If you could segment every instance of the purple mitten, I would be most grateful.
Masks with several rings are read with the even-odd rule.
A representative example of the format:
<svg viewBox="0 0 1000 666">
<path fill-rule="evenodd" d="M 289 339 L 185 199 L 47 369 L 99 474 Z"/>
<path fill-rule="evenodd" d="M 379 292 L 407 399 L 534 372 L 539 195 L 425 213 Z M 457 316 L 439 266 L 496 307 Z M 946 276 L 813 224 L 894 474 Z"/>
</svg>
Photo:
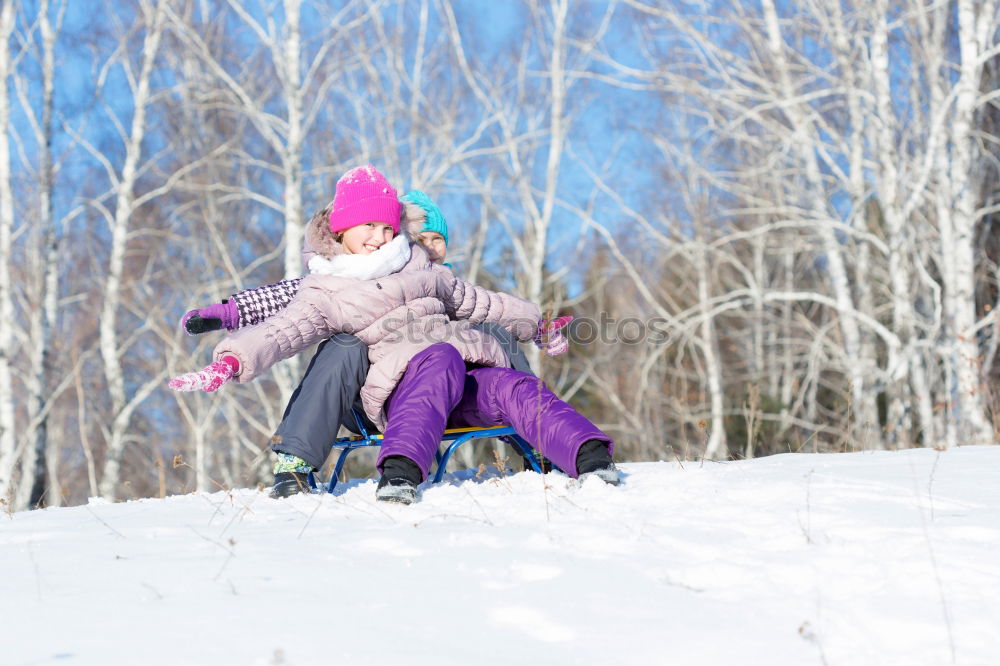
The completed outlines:
<svg viewBox="0 0 1000 666">
<path fill-rule="evenodd" d="M 186 313 L 182 319 L 182 325 L 187 335 L 195 335 L 224 328 L 231 331 L 239 327 L 239 312 L 235 302 L 225 298 L 222 303 L 193 310 Z"/>
</svg>

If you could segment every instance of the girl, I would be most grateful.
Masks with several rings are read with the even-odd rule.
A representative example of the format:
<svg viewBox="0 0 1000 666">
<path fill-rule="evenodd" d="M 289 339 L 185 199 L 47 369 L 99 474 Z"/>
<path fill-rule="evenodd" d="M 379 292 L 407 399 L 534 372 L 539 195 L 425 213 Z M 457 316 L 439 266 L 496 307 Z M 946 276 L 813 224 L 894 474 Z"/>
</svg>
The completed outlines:
<svg viewBox="0 0 1000 666">
<path fill-rule="evenodd" d="M 423 247 L 400 232 L 400 205 L 395 191 L 378 171 L 370 166 L 350 170 L 339 180 L 328 224 L 307 229 L 320 260 L 309 261 L 312 274 L 303 279 L 298 292 L 285 309 L 257 325 L 239 330 L 215 347 L 215 362 L 202 371 L 177 377 L 168 384 L 175 390 L 215 390 L 231 379 L 246 383 L 275 363 L 339 332 L 354 334 L 367 345 L 371 364 L 361 395 L 365 414 L 385 435 L 376 466 L 382 474 L 376 493 L 377 499 L 408 504 L 416 499 L 416 486 L 425 479 L 445 428 L 510 424 L 539 451 L 572 476 L 591 473 L 614 485 L 620 480 L 611 458 L 613 440 L 555 396 L 535 377 L 508 368 L 506 355 L 497 340 L 469 326 L 484 321 L 500 324 L 520 341 L 537 340 L 541 346 L 549 345 L 548 330 L 535 305 L 514 297 L 465 284 L 444 268 L 436 271 Z"/>
<path fill-rule="evenodd" d="M 187 312 L 181 320 L 181 325 L 187 335 L 196 335 L 224 328 L 231 331 L 258 323 L 284 308 L 297 292 L 302 278 L 295 278 L 240 291 L 219 303 Z M 448 238 L 448 227 L 441 211 L 429 196 L 418 190 L 412 190 L 401 198 L 404 208 L 405 221 L 411 229 L 413 225 L 420 225 L 418 239 L 424 246 L 433 262 L 449 267 L 444 261 L 447 252 Z M 332 210 L 332 202 L 309 221 L 310 225 L 326 223 Z M 307 238 L 302 251 L 303 263 L 307 265 L 316 254 Z"/>
</svg>

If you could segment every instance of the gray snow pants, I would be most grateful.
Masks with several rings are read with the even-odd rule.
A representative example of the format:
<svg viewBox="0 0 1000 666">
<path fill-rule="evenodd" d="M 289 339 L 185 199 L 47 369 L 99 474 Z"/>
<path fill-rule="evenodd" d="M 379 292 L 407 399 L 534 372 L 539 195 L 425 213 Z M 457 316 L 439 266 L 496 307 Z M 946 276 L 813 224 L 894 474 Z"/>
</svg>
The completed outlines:
<svg viewBox="0 0 1000 666">
<path fill-rule="evenodd" d="M 367 346 L 354 336 L 346 334 L 337 334 L 320 344 L 299 385 L 293 393 L 271 443 L 272 450 L 296 456 L 318 469 L 323 465 L 330 451 L 330 443 L 337 437 L 341 424 L 357 434 L 358 429 L 352 408 L 363 418 L 365 428 L 372 432 L 377 429 L 365 418 L 359 395 L 369 369 Z M 507 330 L 496 324 L 480 324 L 473 327 L 494 336 L 504 349 L 514 369 L 533 374 L 523 351 L 518 343 Z"/>
</svg>

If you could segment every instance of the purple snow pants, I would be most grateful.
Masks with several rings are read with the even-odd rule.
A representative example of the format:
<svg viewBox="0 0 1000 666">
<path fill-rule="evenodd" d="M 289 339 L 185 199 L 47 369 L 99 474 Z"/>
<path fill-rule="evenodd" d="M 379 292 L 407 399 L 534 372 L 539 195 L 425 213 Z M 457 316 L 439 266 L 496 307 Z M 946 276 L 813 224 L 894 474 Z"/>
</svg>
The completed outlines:
<svg viewBox="0 0 1000 666">
<path fill-rule="evenodd" d="M 414 460 L 426 480 L 445 427 L 467 427 L 509 425 L 539 452 L 572 477 L 577 477 L 576 456 L 582 444 L 591 439 L 607 442 L 613 449 L 613 440 L 562 400 L 558 399 L 539 378 L 507 368 L 484 367 L 467 370 L 465 362 L 457 350 L 447 343 L 437 343 L 420 352 L 411 359 L 402 378 L 387 402 L 386 410 L 387 422 L 380 454 L 376 466 L 381 473 L 383 460 L 390 456 L 401 455 Z"/>
</svg>

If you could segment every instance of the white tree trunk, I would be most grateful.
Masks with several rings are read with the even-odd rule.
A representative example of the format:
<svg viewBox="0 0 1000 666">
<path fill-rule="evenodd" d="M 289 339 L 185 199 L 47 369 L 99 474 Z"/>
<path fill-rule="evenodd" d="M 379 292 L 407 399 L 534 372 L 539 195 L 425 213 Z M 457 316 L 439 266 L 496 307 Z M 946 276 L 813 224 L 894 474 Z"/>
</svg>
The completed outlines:
<svg viewBox="0 0 1000 666">
<path fill-rule="evenodd" d="M 299 21 L 301 0 L 284 0 L 286 37 L 282 54 L 274 54 L 281 57 L 278 69 L 283 73 L 282 80 L 287 106 L 287 135 L 284 151 L 283 163 L 285 179 L 284 197 L 285 233 L 285 279 L 297 278 L 303 274 L 301 255 L 303 237 L 302 188 L 302 169 L 304 133 L 303 122 L 303 94 L 300 67 L 302 52 Z"/>
<path fill-rule="evenodd" d="M 775 364 L 772 368 L 772 374 L 775 368 L 781 368 L 781 401 L 782 407 L 780 416 L 781 420 L 777 436 L 779 440 L 784 437 L 791 425 L 791 407 L 797 390 L 801 391 L 802 385 L 802 378 L 795 373 L 795 362 L 789 345 L 782 345 L 783 352 L 780 364 Z M 781 308 L 780 328 L 778 334 L 780 338 L 785 340 L 792 339 L 792 332 L 794 315 L 791 304 L 784 304 Z M 794 256 L 789 251 L 784 258 L 782 286 L 789 291 L 793 290 L 795 277 Z"/>
<path fill-rule="evenodd" d="M 845 82 L 845 93 L 851 130 L 848 137 L 848 170 L 847 190 L 854 204 L 854 212 L 849 222 L 852 228 L 865 230 L 868 225 L 869 206 L 864 203 L 868 195 L 868 187 L 865 182 L 866 161 L 865 148 L 868 138 L 863 130 L 867 125 L 866 120 L 872 115 L 867 107 L 868 87 L 863 82 L 863 72 L 856 64 L 858 51 L 857 42 L 843 12 L 843 7 L 837 3 L 829 5 L 832 16 L 830 26 L 837 56 Z M 875 385 L 878 374 L 877 352 L 871 331 L 861 330 L 859 362 L 866 364 L 861 370 L 868 383 L 863 389 L 864 393 L 854 405 L 855 445 L 865 450 L 881 439 Z M 867 278 L 871 275 L 873 243 L 863 240 L 856 245 L 855 282 L 857 308 L 869 315 L 875 311 L 872 286 Z"/>
<path fill-rule="evenodd" d="M 123 370 L 119 356 L 120 346 L 117 318 L 122 296 L 122 282 L 126 245 L 135 202 L 134 188 L 141 151 L 142 142 L 146 132 L 146 114 L 151 95 L 151 77 L 159 48 L 163 29 L 163 4 L 167 0 L 160 0 L 150 18 L 142 49 L 142 64 L 134 92 L 132 121 L 125 145 L 125 159 L 116 187 L 114 216 L 111 226 L 111 243 L 107 276 L 104 287 L 104 299 L 99 326 L 100 349 L 113 415 L 105 461 L 99 488 L 102 497 L 114 499 L 120 479 L 120 466 L 126 443 L 126 436 L 132 413 L 147 393 L 135 396 L 130 402 L 126 395 Z"/>
<path fill-rule="evenodd" d="M 10 42 L 15 16 L 15 2 L 7 1 L 0 10 L 0 500 L 11 502 L 11 487 L 15 462 L 15 420 L 13 386 L 10 361 L 13 350 L 12 328 L 14 324 L 13 287 L 10 268 L 14 217 L 11 178 L 9 134 L 11 126 L 8 81 L 11 75 Z"/>
<path fill-rule="evenodd" d="M 977 9 L 991 24 L 997 12 L 997 3 L 959 0 L 957 7 L 961 61 L 960 75 L 956 86 L 955 109 L 949 125 L 951 133 L 951 165 L 950 184 L 953 204 L 950 218 L 940 220 L 942 228 L 950 229 L 950 244 L 942 240 L 945 263 L 950 267 L 945 272 L 946 323 L 949 370 L 955 377 L 955 393 L 951 417 L 958 425 L 946 444 L 985 444 L 993 441 L 993 429 L 986 416 L 979 347 L 975 331 L 975 227 L 979 177 L 973 171 L 974 145 L 978 140 L 974 135 L 974 117 L 982 65 L 981 53 L 985 46 L 984 35 L 990 44 L 994 34 L 978 35 Z"/>
<path fill-rule="evenodd" d="M 760 385 L 765 378 L 765 369 L 769 366 L 765 356 L 769 346 L 765 329 L 765 321 L 766 315 L 761 294 L 767 283 L 768 272 L 765 263 L 765 257 L 766 237 L 758 236 L 753 239 L 752 243 L 753 271 L 754 282 L 751 286 L 754 292 L 754 298 L 751 328 L 753 333 L 748 356 L 752 363 L 751 368 L 751 381 Z M 767 387 L 767 394 L 771 397 L 776 396 L 778 392 L 778 373 L 773 373 Z"/>
<path fill-rule="evenodd" d="M 848 272 L 840 244 L 832 227 L 826 220 L 835 218 L 827 212 L 827 203 L 822 199 L 823 183 L 810 132 L 817 132 L 796 100 L 798 93 L 793 87 L 788 72 L 788 67 L 780 25 L 773 0 L 762 0 L 769 49 L 777 66 L 784 111 L 791 121 L 795 136 L 795 144 L 799 147 L 809 193 L 805 195 L 819 228 L 818 233 L 823 245 L 831 286 L 838 306 L 840 327 L 844 338 L 844 362 L 850 381 L 851 398 L 856 415 L 855 419 L 856 439 L 862 435 L 864 422 L 871 418 L 873 403 L 868 402 L 866 371 L 874 367 L 874 360 L 862 358 L 861 339 Z"/>
<path fill-rule="evenodd" d="M 58 476 L 58 450 L 49 436 L 49 416 L 45 405 L 49 399 L 50 382 L 53 370 L 50 353 L 58 306 L 58 255 L 56 222 L 53 201 L 54 184 L 53 165 L 53 129 L 52 125 L 55 69 L 55 42 L 57 33 L 49 18 L 49 0 L 41 0 L 38 12 L 39 31 L 42 39 L 42 87 L 41 122 L 35 131 L 40 153 L 39 186 L 39 224 L 43 230 L 39 256 L 39 265 L 42 278 L 40 292 L 41 307 L 32 312 L 32 344 L 28 406 L 28 422 L 37 424 L 25 457 L 22 489 L 25 504 L 32 507 L 42 505 L 59 506 L 61 498 Z"/>
<path fill-rule="evenodd" d="M 283 49 L 274 53 L 277 68 L 281 76 L 287 108 L 287 132 L 282 159 L 285 182 L 283 198 L 285 223 L 284 227 L 285 257 L 284 279 L 291 279 L 303 275 L 302 252 L 304 230 L 302 198 L 303 182 L 302 170 L 304 133 L 303 118 L 303 85 L 301 73 L 302 48 L 300 30 L 300 16 L 301 0 L 284 0 L 286 36 L 282 44 Z M 302 372 L 302 358 L 296 355 L 278 366 L 274 375 L 279 385 L 283 402 L 289 398 Z"/>
<path fill-rule="evenodd" d="M 887 363 L 888 383 L 887 442 L 894 447 L 909 447 L 911 429 L 908 372 L 903 372 L 904 367 L 908 368 L 906 357 L 913 333 L 912 294 L 910 284 L 908 227 L 901 208 L 901 187 L 898 166 L 900 162 L 896 148 L 896 125 L 890 86 L 889 32 L 887 10 L 883 1 L 874 5 L 873 32 L 871 43 L 871 73 L 875 98 L 876 120 L 871 124 L 874 130 L 874 142 L 880 165 L 877 188 L 882 214 L 887 229 L 889 250 L 888 273 L 891 284 L 893 328 L 904 344 L 897 354 L 890 355 Z"/>
<path fill-rule="evenodd" d="M 711 406 L 711 422 L 709 435 L 704 454 L 705 458 L 712 460 L 725 459 L 729 455 L 724 420 L 724 400 L 722 374 L 715 329 L 714 319 L 708 312 L 711 301 L 711 292 L 709 284 L 709 264 L 706 257 L 706 247 L 699 243 L 695 264 L 697 274 L 699 300 L 703 314 L 703 321 L 701 327 L 701 347 L 705 362 Z"/>
<path fill-rule="evenodd" d="M 557 194 L 557 189 L 567 130 L 565 114 L 567 88 L 564 69 L 566 54 L 566 20 L 568 12 L 568 0 L 555 0 L 552 4 L 552 41 L 548 64 L 549 93 L 548 102 L 549 125 L 544 184 L 540 206 L 535 201 L 530 183 L 532 173 L 521 172 L 521 184 L 531 225 L 528 237 L 528 259 L 525 297 L 530 301 L 539 305 L 544 310 L 545 265 L 548 248 L 548 236 Z M 542 356 L 537 347 L 531 346 L 526 350 L 529 361 L 540 377 Z"/>
</svg>

